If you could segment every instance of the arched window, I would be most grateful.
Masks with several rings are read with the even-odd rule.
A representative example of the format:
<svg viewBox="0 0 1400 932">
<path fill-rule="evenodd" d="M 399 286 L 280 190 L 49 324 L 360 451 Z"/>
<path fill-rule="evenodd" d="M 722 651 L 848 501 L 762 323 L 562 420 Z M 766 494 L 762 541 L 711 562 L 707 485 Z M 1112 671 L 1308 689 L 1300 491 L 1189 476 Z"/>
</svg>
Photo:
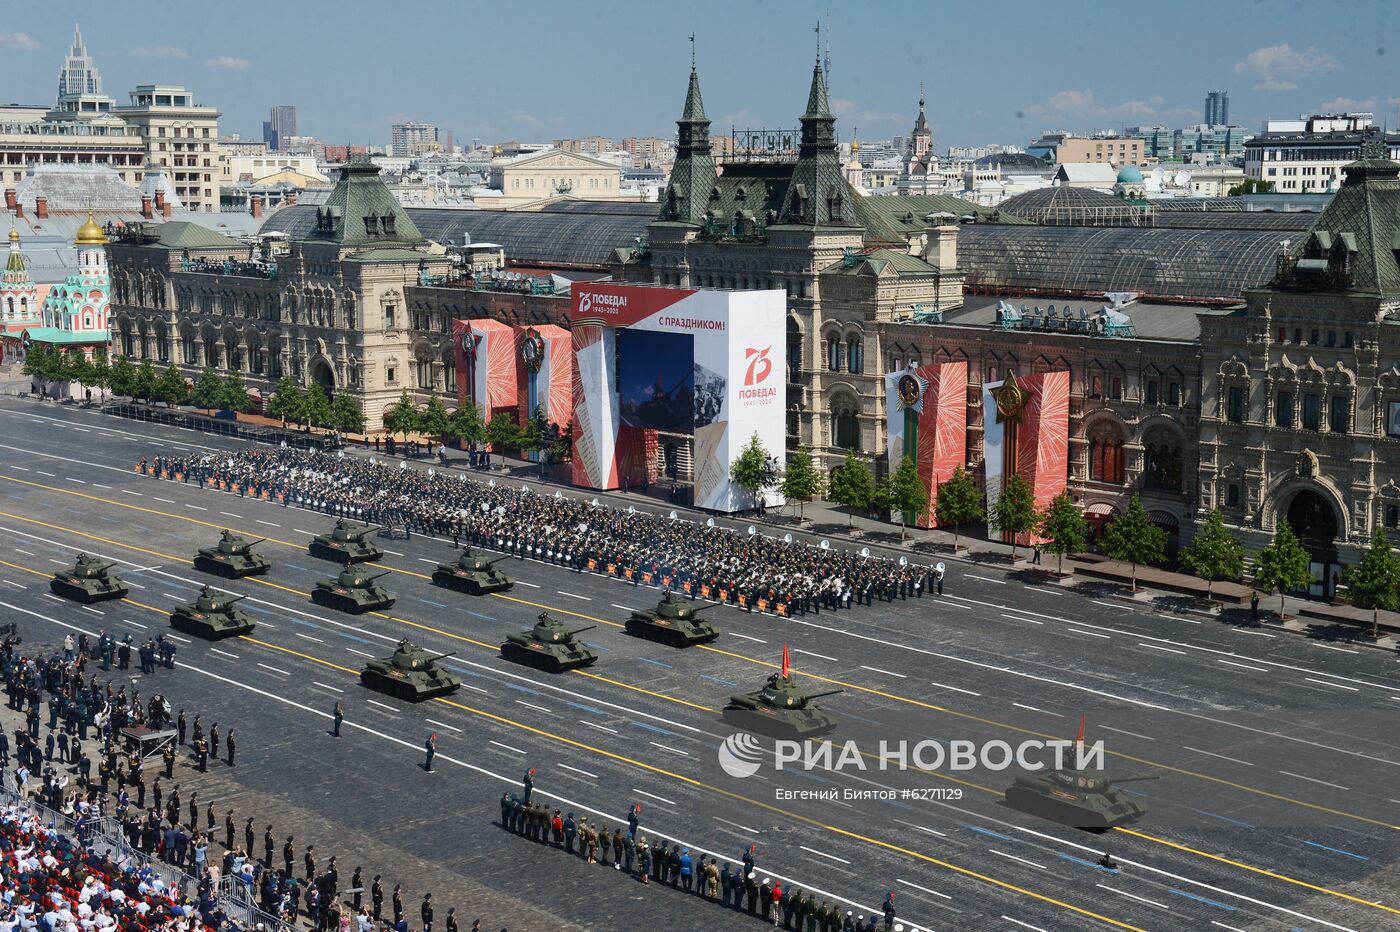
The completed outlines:
<svg viewBox="0 0 1400 932">
<path fill-rule="evenodd" d="M 863 343 L 859 337 L 851 336 L 847 341 L 847 351 L 848 369 L 852 374 L 863 374 Z"/>
<path fill-rule="evenodd" d="M 845 360 L 845 347 L 838 336 L 834 334 L 828 337 L 827 344 L 827 367 L 829 371 L 836 372 L 843 371 Z"/>
<path fill-rule="evenodd" d="M 1144 440 L 1144 461 L 1143 482 L 1145 488 L 1181 492 L 1184 472 L 1184 463 L 1180 442 L 1176 436 L 1164 428 L 1159 427 L 1148 432 Z"/>
<path fill-rule="evenodd" d="M 1111 422 L 1100 422 L 1089 429 L 1088 435 L 1089 477 L 1091 481 L 1118 484 L 1124 483 L 1124 454 L 1123 449 L 1124 439 L 1122 430 Z"/>
<path fill-rule="evenodd" d="M 858 450 L 860 446 L 860 433 L 857 408 L 854 401 L 842 400 L 833 402 L 831 410 L 831 445 L 843 449 Z"/>
</svg>

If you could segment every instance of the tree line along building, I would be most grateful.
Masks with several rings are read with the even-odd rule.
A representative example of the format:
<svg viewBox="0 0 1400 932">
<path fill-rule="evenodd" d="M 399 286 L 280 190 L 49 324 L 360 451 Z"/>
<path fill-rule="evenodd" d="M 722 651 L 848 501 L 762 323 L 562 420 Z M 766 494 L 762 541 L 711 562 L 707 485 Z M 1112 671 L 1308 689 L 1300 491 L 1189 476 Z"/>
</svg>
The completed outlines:
<svg viewBox="0 0 1400 932">
<path fill-rule="evenodd" d="M 1035 222 L 1035 191 L 990 210 L 943 195 L 866 196 L 850 185 L 842 169 L 823 75 L 817 67 L 791 151 L 718 158 L 711 149 L 698 75 L 692 70 L 678 127 L 675 165 L 659 205 L 583 203 L 566 197 L 522 211 L 404 209 L 365 163 L 348 164 L 325 203 L 284 206 L 265 220 L 263 251 L 210 231 L 168 223 L 125 231 L 111 246 L 114 349 L 183 366 L 237 369 L 264 391 L 284 374 L 360 397 L 372 428 L 401 393 L 455 395 L 454 319 L 490 318 L 514 325 L 568 324 L 571 282 L 604 278 L 679 288 L 787 291 L 787 446 L 808 445 L 826 471 L 855 449 L 887 472 L 885 375 L 915 364 L 964 359 L 968 364 L 966 466 L 982 473 L 982 384 L 1054 370 L 1069 373 L 1068 489 L 1094 523 L 1106 521 L 1136 493 L 1175 546 L 1186 543 L 1199 516 L 1215 506 L 1257 547 L 1288 517 L 1314 558 L 1321 593 L 1371 529 L 1400 523 L 1400 479 L 1392 446 L 1400 441 L 1400 398 L 1392 315 L 1400 300 L 1398 167 L 1373 145 L 1323 214 L 1247 214 L 1229 199 L 1152 205 L 1153 222 L 1118 223 L 1113 210 L 1144 210 L 1106 194 L 1082 192 L 1082 212 L 1059 210 L 1054 226 Z"/>
</svg>

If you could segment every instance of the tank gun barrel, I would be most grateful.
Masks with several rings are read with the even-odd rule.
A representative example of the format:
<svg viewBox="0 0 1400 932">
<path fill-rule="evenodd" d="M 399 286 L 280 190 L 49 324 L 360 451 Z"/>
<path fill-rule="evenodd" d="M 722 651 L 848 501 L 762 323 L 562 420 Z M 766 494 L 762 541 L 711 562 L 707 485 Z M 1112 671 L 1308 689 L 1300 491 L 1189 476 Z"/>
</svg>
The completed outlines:
<svg viewBox="0 0 1400 932">
<path fill-rule="evenodd" d="M 246 593 L 245 594 L 237 595 L 224 599 L 225 605 L 230 605 L 247 597 Z"/>
<path fill-rule="evenodd" d="M 1111 780 L 1112 784 L 1117 784 L 1131 782 L 1141 782 L 1159 780 L 1160 775 L 1139 775 L 1125 778 L 1116 778 Z"/>
<path fill-rule="evenodd" d="M 450 651 L 448 652 L 432 655 L 427 659 L 430 661 L 435 661 L 456 655 L 456 651 Z"/>
<path fill-rule="evenodd" d="M 266 537 L 249 541 L 244 542 L 243 546 L 250 548 L 266 541 Z"/>
<path fill-rule="evenodd" d="M 365 581 L 372 581 L 389 575 L 394 571 L 389 570 L 365 577 Z"/>
<path fill-rule="evenodd" d="M 596 628 L 598 625 L 589 625 L 573 629 L 568 629 L 566 632 L 567 635 L 572 636 Z"/>
<path fill-rule="evenodd" d="M 508 554 L 489 561 L 488 566 L 494 566 L 498 563 L 511 559 L 511 555 Z"/>
<path fill-rule="evenodd" d="M 842 689 L 838 689 L 827 691 L 807 694 L 808 700 L 834 695 L 845 691 Z"/>
<path fill-rule="evenodd" d="M 692 613 L 696 614 L 713 608 L 724 603 L 715 602 L 711 603 L 705 603 L 697 606 L 691 609 Z"/>
</svg>

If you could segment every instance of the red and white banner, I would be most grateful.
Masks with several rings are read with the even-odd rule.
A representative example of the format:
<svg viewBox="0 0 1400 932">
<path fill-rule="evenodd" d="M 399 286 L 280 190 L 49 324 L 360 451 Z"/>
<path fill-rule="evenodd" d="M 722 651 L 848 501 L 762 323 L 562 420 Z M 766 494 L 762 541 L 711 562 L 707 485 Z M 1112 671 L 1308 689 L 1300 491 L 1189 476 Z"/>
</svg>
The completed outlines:
<svg viewBox="0 0 1400 932">
<path fill-rule="evenodd" d="M 934 507 L 938 486 L 951 477 L 955 469 L 966 463 L 967 361 L 951 361 L 892 372 L 886 375 L 887 447 L 889 471 L 893 474 L 906 456 L 914 459 L 918 474 L 929 494 L 929 507 L 924 513 L 905 517 L 906 523 L 924 527 L 936 526 Z"/>
</svg>

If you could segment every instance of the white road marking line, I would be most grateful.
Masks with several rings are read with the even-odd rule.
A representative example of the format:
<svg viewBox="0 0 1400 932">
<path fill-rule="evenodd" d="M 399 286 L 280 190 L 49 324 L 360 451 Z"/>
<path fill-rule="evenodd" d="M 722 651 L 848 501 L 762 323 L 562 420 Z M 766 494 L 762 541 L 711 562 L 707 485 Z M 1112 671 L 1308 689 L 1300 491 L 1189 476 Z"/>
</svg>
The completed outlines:
<svg viewBox="0 0 1400 932">
<path fill-rule="evenodd" d="M 193 509 L 207 512 L 209 509 L 205 507 L 197 505 L 186 503 L 185 507 Z"/>
<path fill-rule="evenodd" d="M 581 724 L 584 724 L 597 729 L 606 731 L 615 734 L 620 734 L 617 730 L 591 722 L 584 720 L 579 720 Z"/>
<path fill-rule="evenodd" d="M 1134 610 L 1130 607 L 1104 601 L 1100 600 L 1091 600 L 1094 604 L 1098 604 L 1103 606 L 1117 609 L 1121 611 L 1125 611 L 1130 612 Z"/>
<path fill-rule="evenodd" d="M 29 551 L 18 548 L 15 548 L 16 552 L 26 555 L 31 556 L 31 557 L 36 555 Z"/>
<path fill-rule="evenodd" d="M 1167 905 L 1102 884 L 1096 884 L 1097 887 L 1141 902 L 1150 905 L 1166 910 L 1171 909 Z"/>
<path fill-rule="evenodd" d="M 631 607 L 622 605 L 615 603 L 610 603 L 610 607 L 616 608 L 623 611 L 635 611 Z"/>
<path fill-rule="evenodd" d="M 210 652 L 233 659 L 239 659 L 239 655 L 224 651 L 218 648 L 210 647 Z"/>
<path fill-rule="evenodd" d="M 279 528 L 282 526 L 276 523 L 271 522 L 260 519 L 257 519 L 257 523 L 272 527 Z"/>
<path fill-rule="evenodd" d="M 808 651 L 798 648 L 791 648 L 792 653 L 797 653 L 815 657 L 833 662 L 839 662 L 836 658 Z"/>
<path fill-rule="evenodd" d="M 355 653 L 358 655 L 369 658 L 374 658 L 375 655 L 353 648 L 347 647 L 346 649 L 350 652 Z"/>
<path fill-rule="evenodd" d="M 101 483 L 92 483 L 93 487 L 110 490 L 113 488 L 109 485 L 106 485 Z"/>
<path fill-rule="evenodd" d="M 730 636 L 753 641 L 759 643 L 767 643 L 767 641 L 759 638 L 736 632 L 731 631 L 726 633 Z"/>
<path fill-rule="evenodd" d="M 459 685 L 463 688 L 469 689 L 486 695 L 490 695 L 488 691 L 464 682 Z"/>
<path fill-rule="evenodd" d="M 28 467 L 19 466 L 15 464 L 12 468 L 23 471 L 31 471 Z"/>
<path fill-rule="evenodd" d="M 344 693 L 343 689 L 328 685 L 314 680 L 312 684 L 338 693 Z"/>
<path fill-rule="evenodd" d="M 1231 932 L 1245 932 L 1237 927 L 1231 926 L 1213 919 L 1211 922 L 1212 926 L 1217 926 L 1224 929 L 1231 930 Z"/>
<path fill-rule="evenodd" d="M 404 554 L 393 550 L 385 549 L 384 552 L 388 554 L 402 557 Z"/>
<path fill-rule="evenodd" d="M 288 676 L 292 675 L 287 671 L 258 662 L 257 665 L 258 666 L 276 673 Z"/>
<path fill-rule="evenodd" d="M 1334 683 L 1309 677 L 1305 677 L 1306 681 L 1321 685 L 1324 685 L 1339 689 L 1355 692 L 1361 691 L 1356 687 L 1349 686 L 1342 684 Z"/>
<path fill-rule="evenodd" d="M 1360 651 L 1335 646 L 1331 645 L 1314 642 L 1314 646 L 1321 648 L 1353 654 L 1358 654 Z"/>
<path fill-rule="evenodd" d="M 397 712 L 398 710 L 394 707 L 382 702 L 372 699 L 365 699 L 366 702 L 374 705 L 390 712 Z"/>
<path fill-rule="evenodd" d="M 732 822 L 716 816 L 711 816 L 714 820 L 753 834 L 760 834 L 760 830 L 755 829 Z"/>
<path fill-rule="evenodd" d="M 1097 723 L 1095 727 L 1151 741 L 1156 740 L 1155 738 L 1117 728 Z"/>
<path fill-rule="evenodd" d="M 27 590 L 28 587 L 18 583 L 7 579 L 2 581 L 6 584 L 22 590 Z"/>
<path fill-rule="evenodd" d="M 121 619 L 124 623 L 143 629 L 143 630 L 147 628 L 147 625 L 128 619 Z"/>
<path fill-rule="evenodd" d="M 688 752 L 655 742 L 648 742 L 653 746 L 684 756 L 690 757 L 691 756 Z"/>
<path fill-rule="evenodd" d="M 909 678 L 905 675 L 869 666 L 862 665 L 861 668 L 870 671 L 903 679 L 904 678 Z"/>
<path fill-rule="evenodd" d="M 219 512 L 221 515 L 237 519 L 241 518 L 241 516 L 236 514 L 224 511 Z"/>
<path fill-rule="evenodd" d="M 300 529 L 294 528 L 292 529 L 294 532 L 313 537 L 317 536 L 311 532 Z"/>
<path fill-rule="evenodd" d="M 799 846 L 801 849 L 813 854 L 827 858 L 845 864 L 850 865 L 850 861 L 822 851 L 805 846 Z"/>
<path fill-rule="evenodd" d="M 1015 924 L 1024 928 L 1032 930 L 1032 932 L 1048 932 L 1045 929 L 1035 926 L 1023 921 L 1006 915 L 1001 915 L 1002 919 Z"/>
<path fill-rule="evenodd" d="M 134 588 L 143 589 L 143 590 L 147 588 L 146 586 L 133 582 L 128 579 L 123 581 L 129 586 Z"/>
<path fill-rule="evenodd" d="M 1185 651 L 1175 649 L 1147 643 L 1143 642 L 1138 642 L 1137 646 L 1180 655 L 1186 655 Z"/>
<path fill-rule="evenodd" d="M 166 636 L 186 644 L 192 644 L 192 641 L 190 639 L 179 636 L 172 633 L 167 632 Z"/>
<path fill-rule="evenodd" d="M 676 805 L 673 801 L 641 790 L 633 787 L 633 792 L 643 795 L 669 805 Z"/>
<path fill-rule="evenodd" d="M 76 431 L 83 432 L 92 432 L 88 428 L 73 426 L 72 429 Z"/>
<path fill-rule="evenodd" d="M 1277 635 L 1265 632 L 1248 631 L 1243 629 L 1236 628 L 1234 629 L 1230 629 L 1237 633 L 1260 637 L 1271 638 L 1276 638 Z"/>
<path fill-rule="evenodd" d="M 1332 783 L 1290 772 L 1279 770 L 1278 772 L 1282 774 L 1304 780 L 1310 782 L 1331 787 L 1348 792 L 1349 788 L 1338 784 Z"/>
<path fill-rule="evenodd" d="M 1111 639 L 1112 636 L 1089 631 L 1074 626 L 1070 626 L 1065 630 L 1075 633 L 1103 639 Z"/>
<path fill-rule="evenodd" d="M 298 632 L 293 632 L 294 635 L 314 642 L 324 644 L 325 640 Z"/>
<path fill-rule="evenodd" d="M 1055 717 L 1064 717 L 1062 714 L 1018 703 L 1013 702 L 1012 705 L 1026 710 L 1038 712 L 1051 715 Z"/>
<path fill-rule="evenodd" d="M 494 745 L 509 751 L 524 755 L 526 752 L 520 749 L 492 740 L 488 740 L 488 744 Z"/>
<path fill-rule="evenodd" d="M 121 490 L 125 494 L 131 495 L 133 496 L 144 497 L 144 493 L 126 489 Z"/>
<path fill-rule="evenodd" d="M 72 477 L 64 477 L 69 481 L 74 482 L 80 484 L 88 484 L 83 480 Z"/>
<path fill-rule="evenodd" d="M 105 615 L 105 612 L 88 606 L 81 606 L 84 610 L 93 613 L 100 615 Z"/>
<path fill-rule="evenodd" d="M 1265 668 L 1236 662 L 1217 657 L 1218 662 L 1224 664 L 1240 668 L 1247 669 L 1258 672 L 1270 672 Z"/>
<path fill-rule="evenodd" d="M 418 558 L 418 561 L 436 565 L 439 561 L 433 559 L 427 558 Z"/>
<path fill-rule="evenodd" d="M 993 584 L 1006 585 L 1005 581 L 993 579 L 977 575 L 964 573 L 963 575 L 967 578 L 975 579 Z"/>
<path fill-rule="evenodd" d="M 59 565 L 67 565 L 65 561 L 60 560 L 52 558 L 49 558 L 49 562 Z"/>
<path fill-rule="evenodd" d="M 1011 615 L 1003 613 L 1000 617 L 1007 619 L 1030 623 L 1043 626 L 1044 622 L 1034 619 Z"/>
<path fill-rule="evenodd" d="M 540 586 L 541 585 L 517 579 L 516 584 L 538 589 L 542 587 Z"/>
<path fill-rule="evenodd" d="M 594 779 L 598 779 L 598 775 L 594 774 L 566 764 L 560 763 L 555 764 L 560 768 Z"/>
<path fill-rule="evenodd" d="M 516 699 L 515 703 L 552 715 L 552 710 L 521 700 Z"/>
<path fill-rule="evenodd" d="M 48 472 L 41 470 L 36 470 L 38 474 L 43 475 L 49 477 L 56 477 L 56 474 Z"/>
<path fill-rule="evenodd" d="M 951 896 L 939 892 L 913 883 L 902 879 L 897 878 L 896 882 L 928 894 L 942 898 L 942 899 L 951 900 Z"/>
<path fill-rule="evenodd" d="M 424 719 L 427 723 L 456 732 L 462 732 L 464 729 L 431 719 Z"/>
<path fill-rule="evenodd" d="M 977 692 L 953 686 L 932 681 L 929 681 L 931 685 L 941 688 L 980 697 L 982 694 Z"/>
<path fill-rule="evenodd" d="M 164 503 L 173 504 L 177 503 L 173 500 L 167 499 L 153 496 L 154 500 Z"/>
<path fill-rule="evenodd" d="M 1022 858 L 994 849 L 989 848 L 988 851 L 999 856 L 1015 861 L 1019 862 L 1037 869 L 1046 870 L 1045 866 L 1029 860 Z"/>
<path fill-rule="evenodd" d="M 556 590 L 557 593 L 563 595 L 582 600 L 588 601 L 592 601 L 591 597 L 581 595 L 563 590 Z"/>
<path fill-rule="evenodd" d="M 1255 766 L 1252 763 L 1235 758 L 1193 747 L 1189 746 L 1181 746 L 1186 750 L 1225 760 L 1247 766 Z"/>
</svg>

